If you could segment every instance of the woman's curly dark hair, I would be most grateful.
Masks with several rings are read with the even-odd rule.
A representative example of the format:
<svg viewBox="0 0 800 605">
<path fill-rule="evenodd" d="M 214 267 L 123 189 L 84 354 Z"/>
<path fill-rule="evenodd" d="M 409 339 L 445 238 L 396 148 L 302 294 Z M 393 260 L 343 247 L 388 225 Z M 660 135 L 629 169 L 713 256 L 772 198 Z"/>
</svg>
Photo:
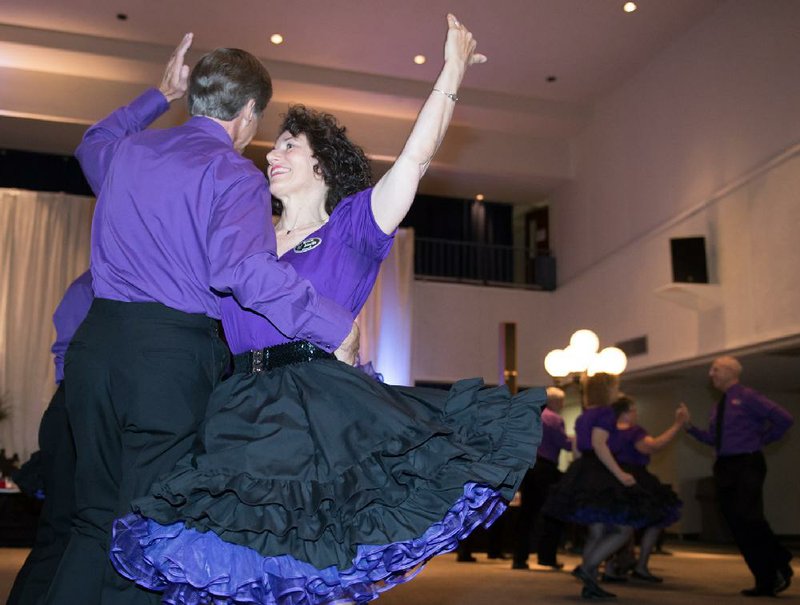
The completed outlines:
<svg viewBox="0 0 800 605">
<path fill-rule="evenodd" d="M 292 105 L 285 116 L 277 134 L 289 131 L 294 137 L 303 134 L 307 137 L 313 156 L 319 161 L 314 169 L 323 179 L 328 188 L 325 206 L 326 213 L 331 214 L 338 203 L 344 198 L 368 187 L 372 184 L 370 164 L 363 150 L 348 139 L 346 135 L 346 128 L 340 125 L 333 115 L 317 111 L 301 105 Z M 282 203 L 273 196 L 273 214 L 282 213 Z"/>
</svg>

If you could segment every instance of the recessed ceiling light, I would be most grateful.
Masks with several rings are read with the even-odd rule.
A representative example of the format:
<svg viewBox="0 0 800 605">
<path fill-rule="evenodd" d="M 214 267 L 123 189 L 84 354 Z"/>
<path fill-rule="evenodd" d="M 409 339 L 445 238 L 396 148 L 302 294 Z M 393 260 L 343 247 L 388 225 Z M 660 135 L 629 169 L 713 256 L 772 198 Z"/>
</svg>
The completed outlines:
<svg viewBox="0 0 800 605">
<path fill-rule="evenodd" d="M 283 43 L 284 39 L 282 35 L 278 33 L 274 33 L 276 34 L 272 34 L 269 41 L 275 45 L 279 45 Z"/>
<path fill-rule="evenodd" d="M 626 2 L 623 7 L 623 10 L 628 13 L 630 13 L 634 12 L 637 8 L 637 6 L 635 2 Z"/>
<path fill-rule="evenodd" d="M 427 60 L 425 56 L 423 55 L 416 55 L 413 60 L 415 64 L 420 65 L 424 64 Z"/>
<path fill-rule="evenodd" d="M 480 193 L 475 196 L 475 200 L 480 202 L 484 200 L 484 195 Z"/>
</svg>

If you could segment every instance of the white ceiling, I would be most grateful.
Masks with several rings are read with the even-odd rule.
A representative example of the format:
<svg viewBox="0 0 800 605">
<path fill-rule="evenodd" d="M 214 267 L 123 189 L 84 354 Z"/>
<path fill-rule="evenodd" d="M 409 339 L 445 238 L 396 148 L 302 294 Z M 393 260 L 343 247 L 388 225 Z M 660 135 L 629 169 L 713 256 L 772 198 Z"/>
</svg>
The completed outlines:
<svg viewBox="0 0 800 605">
<path fill-rule="evenodd" d="M 470 197 L 481 191 L 488 199 L 530 203 L 571 178 L 570 139 L 589 121 L 593 103 L 641 70 L 653 57 L 721 5 L 724 0 L 640 0 L 636 13 L 622 12 L 623 0 L 450 0 L 300 0 L 295 2 L 182 0 L 118 0 L 114 3 L 91 0 L 7 0 L 0 5 L 0 147 L 70 153 L 85 127 L 150 84 L 157 84 L 170 51 L 186 30 L 196 33 L 191 61 L 215 46 L 238 46 L 262 58 L 274 77 L 275 96 L 249 154 L 259 164 L 275 133 L 279 113 L 292 101 L 334 111 L 375 161 L 379 173 L 399 150 L 440 66 L 447 10 L 453 11 L 473 32 L 490 62 L 470 69 L 463 84 L 454 124 L 422 188 L 424 192 Z M 168 125 L 183 119 L 182 110 L 172 111 L 159 125 Z M 268 43 L 269 35 L 279 31 L 287 41 L 279 47 Z M 425 54 L 429 61 L 421 67 L 411 62 L 414 55 Z"/>
</svg>

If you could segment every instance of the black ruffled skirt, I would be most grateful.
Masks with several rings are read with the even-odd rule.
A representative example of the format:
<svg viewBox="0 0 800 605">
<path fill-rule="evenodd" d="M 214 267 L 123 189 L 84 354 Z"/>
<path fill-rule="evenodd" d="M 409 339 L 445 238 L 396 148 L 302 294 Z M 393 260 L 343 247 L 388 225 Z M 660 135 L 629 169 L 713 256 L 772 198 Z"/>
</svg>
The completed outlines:
<svg viewBox="0 0 800 605">
<path fill-rule="evenodd" d="M 546 514 L 567 521 L 586 525 L 598 523 L 632 526 L 636 528 L 672 525 L 680 516 L 681 502 L 669 486 L 663 484 L 643 467 L 623 466 L 623 470 L 634 475 L 637 481 L 636 485 L 627 487 L 620 483 L 598 458 L 594 452 L 587 452 L 573 462 L 559 483 L 552 489 L 543 509 Z"/>
<path fill-rule="evenodd" d="M 459 381 L 450 391 L 388 386 L 336 360 L 318 360 L 255 374 L 235 374 L 213 393 L 200 435 L 204 453 L 185 458 L 175 471 L 155 484 L 149 496 L 133 502 L 134 513 L 115 522 L 111 560 L 123 575 L 150 589 L 164 591 L 166 603 L 327 603 L 339 600 L 366 602 L 396 583 L 409 579 L 430 557 L 453 550 L 476 526 L 490 524 L 503 510 L 534 461 L 541 434 L 540 411 L 546 397 L 542 389 L 531 389 L 512 397 L 505 387 L 486 388 L 479 379 Z"/>
</svg>

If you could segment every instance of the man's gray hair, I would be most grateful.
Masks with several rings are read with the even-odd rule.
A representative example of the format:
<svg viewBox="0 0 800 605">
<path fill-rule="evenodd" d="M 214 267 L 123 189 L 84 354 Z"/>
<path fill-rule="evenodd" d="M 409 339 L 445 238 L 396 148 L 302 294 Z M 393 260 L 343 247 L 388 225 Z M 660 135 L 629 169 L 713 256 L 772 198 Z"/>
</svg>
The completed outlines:
<svg viewBox="0 0 800 605">
<path fill-rule="evenodd" d="M 245 51 L 238 49 L 219 48 L 205 55 L 192 70 L 190 78 L 188 96 L 189 113 L 194 116 L 200 115 L 226 121 L 233 120 L 241 111 L 250 99 L 254 99 L 256 115 L 261 115 L 272 97 L 272 87 L 271 78 L 267 70 L 256 57 Z"/>
</svg>

